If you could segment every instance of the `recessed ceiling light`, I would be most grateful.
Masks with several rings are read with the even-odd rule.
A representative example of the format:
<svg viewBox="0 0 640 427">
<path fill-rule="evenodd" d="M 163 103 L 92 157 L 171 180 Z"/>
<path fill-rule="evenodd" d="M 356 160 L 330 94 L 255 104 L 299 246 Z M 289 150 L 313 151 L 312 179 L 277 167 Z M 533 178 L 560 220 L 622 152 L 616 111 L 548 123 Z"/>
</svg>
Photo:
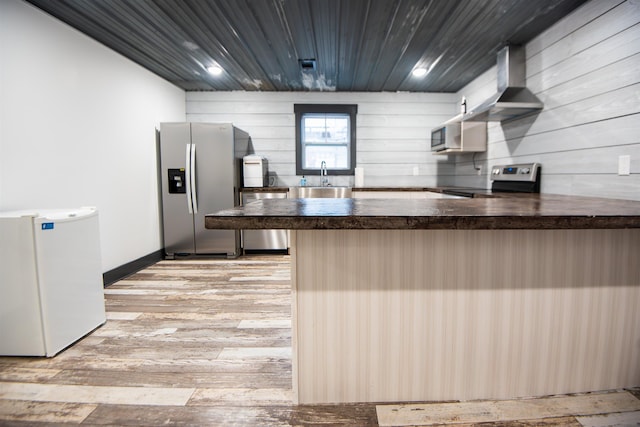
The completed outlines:
<svg viewBox="0 0 640 427">
<path fill-rule="evenodd" d="M 420 66 L 418 66 L 412 70 L 412 75 L 417 78 L 421 78 L 431 72 L 434 67 L 438 64 L 443 57 L 444 54 L 442 54 L 436 58 L 428 67 Z M 424 64 L 423 60 L 420 64 Z"/>
<path fill-rule="evenodd" d="M 412 71 L 412 75 L 415 77 L 422 77 L 426 75 L 427 73 L 427 69 L 425 68 L 417 68 Z"/>
<path fill-rule="evenodd" d="M 223 70 L 220 66 L 214 65 L 207 68 L 207 69 L 210 74 L 217 76 L 221 74 L 222 74 Z"/>
</svg>

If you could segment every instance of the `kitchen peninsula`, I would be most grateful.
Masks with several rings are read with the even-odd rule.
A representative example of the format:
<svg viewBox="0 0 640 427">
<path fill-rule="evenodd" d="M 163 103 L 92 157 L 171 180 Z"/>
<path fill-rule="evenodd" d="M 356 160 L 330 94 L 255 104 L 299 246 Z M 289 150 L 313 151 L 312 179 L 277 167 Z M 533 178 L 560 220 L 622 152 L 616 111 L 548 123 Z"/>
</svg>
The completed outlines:
<svg viewBox="0 0 640 427">
<path fill-rule="evenodd" d="M 296 403 L 435 401 L 524 397 L 640 386 L 640 202 L 581 197 L 533 194 L 513 194 L 500 197 L 457 199 L 392 200 L 386 199 L 289 199 L 257 201 L 245 206 L 206 215 L 206 229 L 291 229 L 293 299 L 293 386 Z"/>
</svg>

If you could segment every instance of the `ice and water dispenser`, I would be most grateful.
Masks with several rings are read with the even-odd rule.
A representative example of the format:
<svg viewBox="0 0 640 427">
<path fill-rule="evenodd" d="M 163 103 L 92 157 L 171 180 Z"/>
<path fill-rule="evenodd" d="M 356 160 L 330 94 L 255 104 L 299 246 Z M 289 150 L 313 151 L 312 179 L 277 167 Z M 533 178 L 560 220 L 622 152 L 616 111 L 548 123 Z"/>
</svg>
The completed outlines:
<svg viewBox="0 0 640 427">
<path fill-rule="evenodd" d="M 168 193 L 173 194 L 186 193 L 186 189 L 185 170 L 183 167 L 178 169 L 168 169 Z"/>
</svg>

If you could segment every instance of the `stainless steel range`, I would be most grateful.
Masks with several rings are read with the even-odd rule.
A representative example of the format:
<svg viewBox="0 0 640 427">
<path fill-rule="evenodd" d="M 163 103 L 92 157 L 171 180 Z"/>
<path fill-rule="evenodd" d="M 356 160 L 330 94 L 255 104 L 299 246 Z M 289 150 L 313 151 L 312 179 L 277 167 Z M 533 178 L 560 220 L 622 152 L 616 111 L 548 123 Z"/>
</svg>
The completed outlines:
<svg viewBox="0 0 640 427">
<path fill-rule="evenodd" d="M 515 192 L 536 193 L 540 193 L 540 185 L 541 165 L 538 163 L 522 163 L 524 164 L 501 165 L 493 166 L 491 172 L 492 187 L 491 188 L 492 192 Z"/>
<path fill-rule="evenodd" d="M 509 192 L 540 193 L 541 165 L 538 163 L 520 163 L 522 164 L 498 165 L 493 166 L 490 173 L 490 178 L 492 182 L 491 188 L 488 189 L 482 188 L 449 187 L 441 189 L 443 194 L 461 197 L 490 197 L 492 193 Z"/>
</svg>

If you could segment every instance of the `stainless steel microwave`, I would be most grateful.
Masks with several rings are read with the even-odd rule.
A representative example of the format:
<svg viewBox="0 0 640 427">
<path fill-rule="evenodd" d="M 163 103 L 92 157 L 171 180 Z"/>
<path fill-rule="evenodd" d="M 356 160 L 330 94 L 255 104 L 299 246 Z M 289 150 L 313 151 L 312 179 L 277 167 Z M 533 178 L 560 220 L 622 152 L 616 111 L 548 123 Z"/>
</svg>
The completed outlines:
<svg viewBox="0 0 640 427">
<path fill-rule="evenodd" d="M 455 122 L 446 124 L 432 130 L 431 133 L 431 151 L 440 151 L 453 148 L 461 148 L 461 122 Z"/>
</svg>

